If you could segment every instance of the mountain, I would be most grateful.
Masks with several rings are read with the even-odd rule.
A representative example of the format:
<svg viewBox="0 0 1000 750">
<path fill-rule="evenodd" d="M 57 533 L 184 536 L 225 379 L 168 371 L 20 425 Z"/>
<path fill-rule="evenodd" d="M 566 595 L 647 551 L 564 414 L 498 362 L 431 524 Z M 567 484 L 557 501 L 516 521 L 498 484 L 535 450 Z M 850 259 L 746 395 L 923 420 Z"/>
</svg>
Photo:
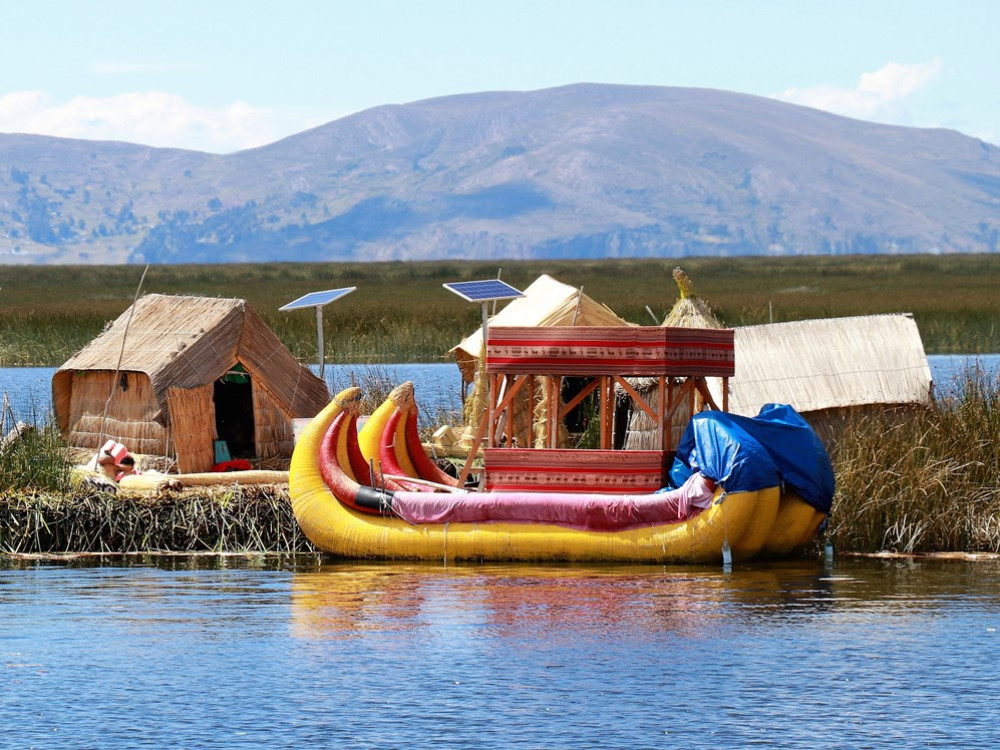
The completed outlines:
<svg viewBox="0 0 1000 750">
<path fill-rule="evenodd" d="M 263 147 L 227 155 L 25 135 L 0 135 L 0 263 L 75 263 L 366 260 L 470 258 L 630 257 L 757 254 L 995 252 L 1000 248 L 1000 148 L 949 130 L 905 128 L 862 122 L 764 98 L 716 90 L 581 84 L 546 90 L 460 95 L 370 109 Z"/>
</svg>

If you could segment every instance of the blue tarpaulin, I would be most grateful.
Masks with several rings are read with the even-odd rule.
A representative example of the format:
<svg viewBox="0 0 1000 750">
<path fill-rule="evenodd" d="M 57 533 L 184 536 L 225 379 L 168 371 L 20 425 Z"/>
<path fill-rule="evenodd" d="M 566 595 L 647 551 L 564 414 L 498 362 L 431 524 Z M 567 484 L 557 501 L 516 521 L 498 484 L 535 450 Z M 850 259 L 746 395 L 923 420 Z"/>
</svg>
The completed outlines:
<svg viewBox="0 0 1000 750">
<path fill-rule="evenodd" d="M 808 503 L 822 512 L 829 513 L 832 503 L 835 484 L 831 462 L 821 441 L 807 422 L 790 405 L 766 404 L 754 418 L 713 411 L 703 412 L 694 416 L 682 436 L 670 474 L 672 483 L 679 487 L 694 470 L 698 469 L 729 491 L 752 491 L 784 483 L 786 488 L 796 492 Z"/>
</svg>

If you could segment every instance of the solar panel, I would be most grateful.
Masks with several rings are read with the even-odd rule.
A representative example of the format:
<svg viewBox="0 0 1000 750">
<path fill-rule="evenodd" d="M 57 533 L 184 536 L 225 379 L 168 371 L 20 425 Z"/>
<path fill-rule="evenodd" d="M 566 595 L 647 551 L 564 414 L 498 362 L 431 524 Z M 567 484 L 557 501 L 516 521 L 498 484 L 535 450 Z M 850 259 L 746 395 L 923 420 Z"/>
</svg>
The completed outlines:
<svg viewBox="0 0 1000 750">
<path fill-rule="evenodd" d="M 289 311 L 309 307 L 320 307 L 330 303 L 356 290 L 357 287 L 348 287 L 339 289 L 314 292 L 305 295 L 279 308 L 279 311 Z"/>
<path fill-rule="evenodd" d="M 524 296 L 522 292 L 498 279 L 490 279 L 488 280 L 446 283 L 442 285 L 465 300 L 473 302 L 482 302 L 520 298 Z"/>
</svg>

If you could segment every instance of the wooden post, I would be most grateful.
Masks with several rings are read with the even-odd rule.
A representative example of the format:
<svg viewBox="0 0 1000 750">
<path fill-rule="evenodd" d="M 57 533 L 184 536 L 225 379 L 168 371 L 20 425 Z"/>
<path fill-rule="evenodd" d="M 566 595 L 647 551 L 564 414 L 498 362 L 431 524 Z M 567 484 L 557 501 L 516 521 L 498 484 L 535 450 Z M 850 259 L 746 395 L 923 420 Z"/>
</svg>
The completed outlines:
<svg viewBox="0 0 1000 750">
<path fill-rule="evenodd" d="M 600 406 L 599 410 L 600 428 L 600 448 L 606 450 L 611 448 L 611 423 L 613 410 L 610 403 L 611 399 L 609 391 L 612 391 L 611 384 L 611 378 L 605 375 L 600 375 Z"/>
<path fill-rule="evenodd" d="M 674 390 L 674 382 L 673 378 L 669 378 L 667 382 L 667 387 L 666 408 L 663 418 L 668 437 L 667 438 L 668 450 L 674 450 L 676 447 L 673 442 L 673 421 L 672 416 L 673 412 Z"/>
<path fill-rule="evenodd" d="M 547 413 L 548 417 L 547 429 L 548 433 L 547 438 L 547 443 L 549 448 L 558 448 L 559 417 L 561 398 L 561 376 L 553 376 L 549 378 L 549 400 Z"/>
<path fill-rule="evenodd" d="M 490 385 L 488 406 L 489 412 L 489 425 L 484 447 L 495 447 L 497 444 L 497 437 L 496 433 L 499 415 L 496 408 L 497 400 L 499 397 L 499 389 L 498 385 L 500 376 L 496 375 L 489 375 L 489 381 Z"/>
<path fill-rule="evenodd" d="M 527 386 L 529 390 L 528 401 L 528 428 L 527 445 L 523 447 L 529 447 L 533 448 L 535 445 L 535 417 L 536 395 L 535 390 L 536 384 L 534 375 L 527 375 Z"/>
<path fill-rule="evenodd" d="M 667 396 L 665 386 L 665 376 L 660 375 L 658 379 L 657 390 L 658 390 L 657 413 L 657 443 L 661 450 L 670 450 L 669 442 L 672 440 L 672 431 L 665 423 L 666 404 L 665 403 Z"/>
</svg>

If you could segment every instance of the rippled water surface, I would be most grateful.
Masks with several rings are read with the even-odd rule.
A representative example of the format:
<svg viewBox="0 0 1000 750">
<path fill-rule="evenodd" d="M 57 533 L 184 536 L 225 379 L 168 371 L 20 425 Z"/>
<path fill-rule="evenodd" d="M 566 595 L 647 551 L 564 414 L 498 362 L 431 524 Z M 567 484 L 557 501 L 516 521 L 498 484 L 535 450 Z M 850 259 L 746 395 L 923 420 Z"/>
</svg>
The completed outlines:
<svg viewBox="0 0 1000 750">
<path fill-rule="evenodd" d="M 0 561 L 0 748 L 340 748 L 670 748 L 775 748 L 996 747 L 1000 737 L 996 655 L 1000 644 L 1000 564 L 994 561 L 823 560 L 722 569 L 649 567 L 364 565 L 303 559 L 166 557 L 130 560 Z"/>
</svg>

